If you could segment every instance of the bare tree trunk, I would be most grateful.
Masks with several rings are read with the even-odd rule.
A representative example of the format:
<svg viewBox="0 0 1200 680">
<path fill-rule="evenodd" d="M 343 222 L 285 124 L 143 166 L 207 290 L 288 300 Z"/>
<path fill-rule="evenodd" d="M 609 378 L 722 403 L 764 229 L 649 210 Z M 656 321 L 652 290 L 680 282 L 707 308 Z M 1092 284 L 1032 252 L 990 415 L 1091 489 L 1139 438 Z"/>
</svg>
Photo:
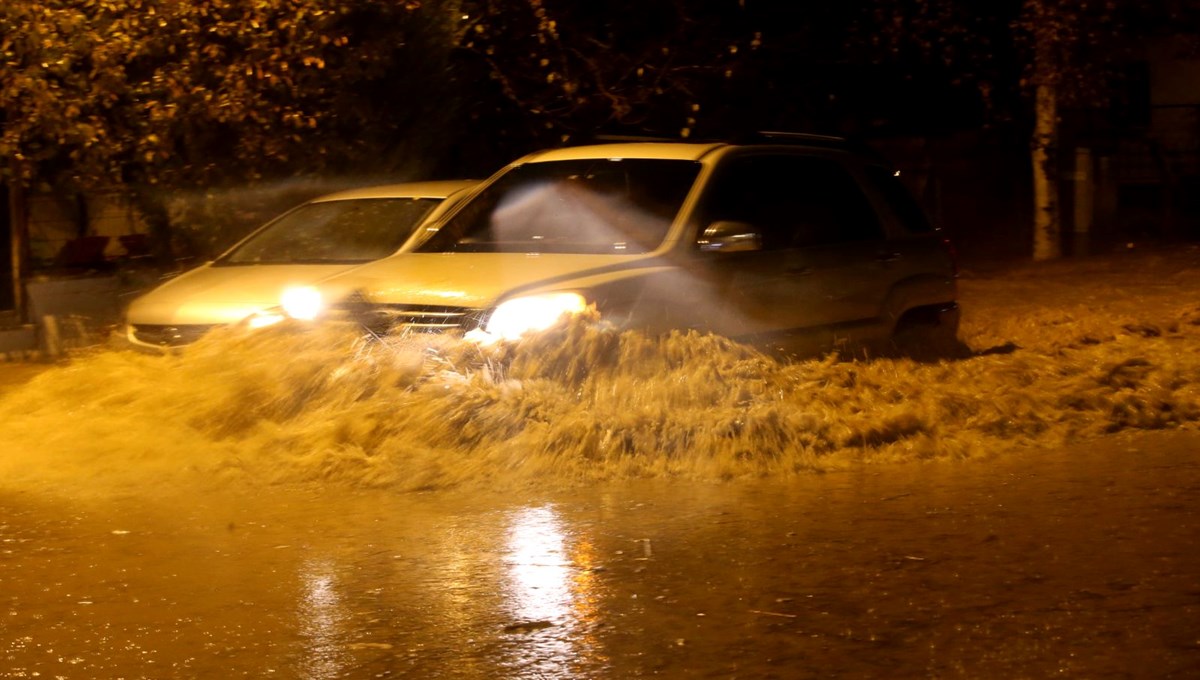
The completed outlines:
<svg viewBox="0 0 1200 680">
<path fill-rule="evenodd" d="M 1031 144 L 1032 157 L 1034 208 L 1033 259 L 1041 261 L 1061 257 L 1060 212 L 1058 199 L 1056 150 L 1058 138 L 1057 113 L 1057 91 L 1054 85 L 1042 83 L 1037 86 L 1036 93 L 1035 126 Z"/>
</svg>

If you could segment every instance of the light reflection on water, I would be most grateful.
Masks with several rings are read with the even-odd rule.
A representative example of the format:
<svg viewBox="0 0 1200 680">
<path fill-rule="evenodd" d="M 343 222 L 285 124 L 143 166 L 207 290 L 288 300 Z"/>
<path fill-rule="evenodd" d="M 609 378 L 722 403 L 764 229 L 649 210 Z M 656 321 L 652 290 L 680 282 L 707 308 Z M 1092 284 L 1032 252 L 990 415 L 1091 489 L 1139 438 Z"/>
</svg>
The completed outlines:
<svg viewBox="0 0 1200 680">
<path fill-rule="evenodd" d="M 475 516 L 473 521 L 450 520 L 418 504 L 398 513 L 410 517 L 396 528 L 411 527 L 420 540 L 401 540 L 380 550 L 379 538 L 358 535 L 349 553 L 331 546 L 296 563 L 295 613 L 297 634 L 292 671 L 297 677 L 313 680 L 397 671 L 457 677 L 580 678 L 609 665 L 600 629 L 606 593 L 601 577 L 602 550 L 589 530 L 553 504 L 533 504 Z M 436 629 L 450 635 L 429 637 L 425 625 L 411 625 L 433 614 L 439 620 Z M 357 517 L 350 526 L 359 526 L 374 512 L 345 509 L 336 514 L 342 518 Z M 366 548 L 362 564 L 353 555 Z M 365 573 L 375 574 L 367 582 L 361 579 Z"/>
<path fill-rule="evenodd" d="M 506 629 L 513 634 L 529 636 L 528 644 L 519 645 L 522 654 L 510 662 L 516 677 L 545 678 L 573 678 L 578 665 L 595 668 L 602 662 L 591 633 L 597 619 L 597 602 L 599 598 L 593 565 L 595 549 L 590 542 L 568 535 L 563 521 L 553 505 L 523 508 L 512 513 L 506 541 L 504 592 L 504 605 L 514 622 Z"/>
<path fill-rule="evenodd" d="M 348 633 L 346 624 L 349 616 L 337 590 L 337 574 L 338 564 L 330 557 L 305 560 L 301 567 L 302 593 L 298 603 L 298 619 L 303 637 L 307 640 L 306 658 L 300 661 L 298 670 L 303 678 L 314 680 L 337 677 L 345 670 L 346 662 L 342 649 Z"/>
</svg>

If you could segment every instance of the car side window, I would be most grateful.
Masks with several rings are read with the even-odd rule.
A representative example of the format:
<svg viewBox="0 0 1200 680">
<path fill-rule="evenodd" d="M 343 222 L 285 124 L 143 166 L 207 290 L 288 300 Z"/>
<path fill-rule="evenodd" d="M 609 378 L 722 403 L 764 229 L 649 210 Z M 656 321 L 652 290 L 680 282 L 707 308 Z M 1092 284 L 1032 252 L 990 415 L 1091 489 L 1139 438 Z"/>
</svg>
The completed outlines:
<svg viewBox="0 0 1200 680">
<path fill-rule="evenodd" d="M 833 159 L 789 154 L 757 154 L 731 158 L 718 170 L 701 209 L 703 224 L 724 220 L 750 223 L 762 232 L 764 250 L 772 250 L 880 239 L 883 234 L 881 223 L 868 199 L 856 181 L 842 165 Z"/>
</svg>

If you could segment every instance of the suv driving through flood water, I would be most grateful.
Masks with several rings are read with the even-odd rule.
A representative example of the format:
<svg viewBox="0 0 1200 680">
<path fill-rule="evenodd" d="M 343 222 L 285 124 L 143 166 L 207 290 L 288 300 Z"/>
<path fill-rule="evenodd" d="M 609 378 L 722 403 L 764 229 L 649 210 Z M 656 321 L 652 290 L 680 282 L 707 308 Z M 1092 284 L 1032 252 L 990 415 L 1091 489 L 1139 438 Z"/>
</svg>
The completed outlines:
<svg viewBox="0 0 1200 680">
<path fill-rule="evenodd" d="M 403 253 L 362 266 L 323 283 L 317 292 L 330 308 L 309 307 L 292 315 L 302 318 L 350 314 L 375 332 L 462 330 L 477 338 L 515 338 L 593 306 L 607 324 L 656 332 L 694 328 L 777 350 L 889 339 L 916 330 L 922 338 L 953 342 L 958 323 L 954 261 L 945 243 L 883 161 L 837 138 L 791 134 L 743 143 L 628 142 L 556 149 L 533 153 L 503 168 L 443 218 L 425 227 L 426 240 Z"/>
</svg>

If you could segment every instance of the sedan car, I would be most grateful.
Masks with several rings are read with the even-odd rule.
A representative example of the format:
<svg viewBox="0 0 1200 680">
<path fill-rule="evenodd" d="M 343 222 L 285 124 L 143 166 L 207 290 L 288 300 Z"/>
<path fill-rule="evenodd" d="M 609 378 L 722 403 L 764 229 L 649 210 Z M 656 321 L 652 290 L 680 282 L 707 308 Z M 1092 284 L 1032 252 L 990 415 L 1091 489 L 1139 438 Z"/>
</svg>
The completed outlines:
<svg viewBox="0 0 1200 680">
<path fill-rule="evenodd" d="M 308 284 L 397 252 L 416 234 L 424 234 L 420 227 L 444 213 L 477 182 L 464 180 L 450 180 L 397 184 L 350 190 L 324 196 L 302 204 L 260 228 L 214 260 L 170 280 L 133 301 L 126 312 L 126 338 L 137 348 L 166 348 L 188 344 L 213 327 L 243 322 L 264 325 L 281 318 L 270 310 L 278 307 L 282 292 L 290 287 Z"/>
<path fill-rule="evenodd" d="M 480 339 L 514 338 L 545 327 L 568 315 L 594 306 L 604 321 L 618 327 L 650 330 L 697 329 L 781 350 L 890 339 L 916 331 L 930 340 L 952 341 L 957 331 L 956 268 L 950 249 L 884 161 L 844 140 L 817 135 L 763 135 L 748 143 L 629 142 L 547 150 L 519 159 L 492 177 L 466 201 L 424 227 L 431 235 L 410 251 L 374 262 L 322 283 L 319 290 L 330 316 L 350 314 L 375 331 L 460 329 Z"/>
</svg>

